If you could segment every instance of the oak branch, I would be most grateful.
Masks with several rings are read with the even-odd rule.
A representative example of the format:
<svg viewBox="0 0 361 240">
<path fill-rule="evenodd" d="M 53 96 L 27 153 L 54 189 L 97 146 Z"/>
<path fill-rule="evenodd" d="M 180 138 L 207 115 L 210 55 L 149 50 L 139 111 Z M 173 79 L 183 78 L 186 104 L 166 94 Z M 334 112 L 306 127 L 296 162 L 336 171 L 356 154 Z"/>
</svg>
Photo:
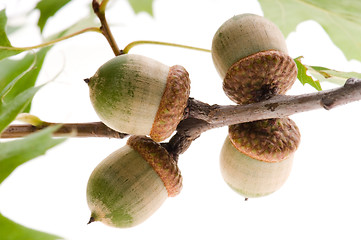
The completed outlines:
<svg viewBox="0 0 361 240">
<path fill-rule="evenodd" d="M 187 106 L 184 112 L 184 117 L 177 127 L 176 134 L 166 143 L 162 143 L 164 147 L 176 157 L 188 149 L 192 141 L 199 137 L 202 133 L 210 129 L 259 120 L 273 118 L 280 118 L 289 116 L 294 114 L 322 108 L 329 110 L 335 107 L 356 101 L 361 100 L 361 79 L 349 78 L 342 87 L 313 93 L 293 96 L 291 95 L 278 95 L 264 101 L 245 105 L 212 105 L 190 98 Z M 100 122 L 94 122 L 92 123 L 63 123 L 60 129 L 53 136 L 63 136 L 71 133 L 71 137 L 94 137 L 123 138 L 129 135 L 117 132 L 109 128 Z M 14 138 L 23 137 L 29 134 L 40 130 L 50 125 L 59 124 L 45 122 L 40 126 L 33 126 L 28 124 L 20 125 L 10 125 L 0 136 L 2 138 Z"/>
</svg>

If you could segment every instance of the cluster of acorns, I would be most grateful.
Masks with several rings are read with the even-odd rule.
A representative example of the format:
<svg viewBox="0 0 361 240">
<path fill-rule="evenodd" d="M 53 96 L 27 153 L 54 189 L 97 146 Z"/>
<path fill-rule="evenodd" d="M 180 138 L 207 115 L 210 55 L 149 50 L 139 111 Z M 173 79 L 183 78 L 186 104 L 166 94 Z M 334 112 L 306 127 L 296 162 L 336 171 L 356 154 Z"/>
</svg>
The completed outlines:
<svg viewBox="0 0 361 240">
<path fill-rule="evenodd" d="M 190 90 L 190 82 L 188 72 L 181 66 L 169 67 L 152 59 L 132 54 L 125 54 L 116 57 L 101 66 L 92 78 L 87 79 L 90 91 L 90 98 L 94 108 L 101 120 L 109 127 L 117 131 L 132 135 L 125 146 L 111 154 L 96 167 L 90 177 L 87 188 L 87 199 L 91 214 L 90 222 L 99 221 L 114 227 L 131 227 L 143 222 L 159 208 L 168 196 L 176 196 L 182 188 L 182 178 L 176 162 L 163 146 L 159 143 L 172 135 L 183 116 Z M 284 94 L 293 84 L 297 76 L 297 70 L 294 60 L 288 56 L 285 40 L 279 29 L 271 22 L 262 17 L 251 14 L 243 14 L 231 18 L 222 25 L 214 36 L 211 51 L 215 66 L 223 80 L 223 88 L 228 97 L 237 104 L 248 104 L 264 100 L 278 94 Z M 285 181 L 290 173 L 293 155 L 300 141 L 300 133 L 295 123 L 288 118 L 263 120 L 229 126 L 229 133 L 221 152 L 221 171 L 224 179 L 231 188 L 247 198 L 267 195 L 277 190 Z"/>
</svg>

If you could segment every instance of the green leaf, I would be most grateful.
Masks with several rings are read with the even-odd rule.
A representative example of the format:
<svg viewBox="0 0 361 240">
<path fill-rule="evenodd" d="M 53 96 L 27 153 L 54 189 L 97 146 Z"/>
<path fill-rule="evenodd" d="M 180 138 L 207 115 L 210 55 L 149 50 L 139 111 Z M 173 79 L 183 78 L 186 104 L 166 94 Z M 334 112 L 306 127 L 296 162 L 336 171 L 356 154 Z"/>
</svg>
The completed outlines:
<svg viewBox="0 0 361 240">
<path fill-rule="evenodd" d="M 14 121 L 16 117 L 19 113 L 23 112 L 25 108 L 29 105 L 36 92 L 40 89 L 41 85 L 40 87 L 33 87 L 29 89 L 26 90 L 15 97 L 8 102 L 2 102 L 0 106 L 0 133 L 13 121 Z"/>
<path fill-rule="evenodd" d="M 316 90 L 321 91 L 322 89 L 319 81 L 315 81 L 311 76 L 307 75 L 308 68 L 304 65 L 302 64 L 300 60 L 303 57 L 299 57 L 293 60 L 297 63 L 296 64 L 298 69 L 297 77 L 302 84 L 305 85 L 306 83 L 310 85 L 316 89 Z"/>
<path fill-rule="evenodd" d="M 49 149 L 65 141 L 67 138 L 58 138 L 54 139 L 51 137 L 53 132 L 54 132 L 61 126 L 52 126 L 44 129 L 38 132 L 31 134 L 24 138 L 19 140 L 4 142 L 0 142 L 0 183 L 7 177 L 20 165 L 34 158 L 44 154 Z"/>
<path fill-rule="evenodd" d="M 5 98 L 10 92 L 14 87 L 18 81 L 20 81 L 22 77 L 24 77 L 26 73 L 27 73 L 33 69 L 35 65 L 35 59 L 33 62 L 30 66 L 23 65 L 22 63 L 24 59 L 18 61 L 14 61 L 15 65 L 14 63 L 13 65 L 11 60 L 6 59 L 1 62 L 0 63 L 0 71 L 4 73 L 2 77 L 0 77 L 0 92 L 1 102 L 5 101 Z M 16 68 L 20 68 L 21 69 L 16 69 Z"/>
<path fill-rule="evenodd" d="M 153 1 L 155 0 L 128 0 L 129 3 L 133 9 L 135 13 L 144 12 L 146 12 L 152 16 L 153 16 Z"/>
<path fill-rule="evenodd" d="M 8 94 L 4 100 L 13 98 L 20 93 L 25 90 L 29 88 L 34 86 L 45 59 L 47 53 L 51 47 L 42 48 L 42 49 L 35 53 L 31 52 L 21 59 L 17 60 L 6 59 L 0 62 L 0 72 L 2 73 L 0 76 L 0 90 L 4 88 L 7 85 L 11 83 L 13 84 L 13 91 L 9 94 Z M 14 82 L 15 78 L 17 80 L 15 84 Z M 17 79 L 19 75 L 21 78 Z"/>
<path fill-rule="evenodd" d="M 41 70 L 46 56 L 51 47 L 51 46 L 40 49 L 37 53 L 31 52 L 21 59 L 15 60 L 9 59 L 5 59 L 0 62 L 0 97 L 2 101 L 9 102 L 8 105 L 10 104 L 10 100 L 25 90 L 30 88 L 34 86 L 40 71 Z M 80 20 L 76 23 L 68 28 L 57 33 L 50 37 L 49 40 L 52 40 L 61 37 L 65 35 L 84 28 L 84 26 L 95 25 L 95 14 L 89 14 L 88 16 Z M 3 90 L 6 88 L 10 88 L 13 90 L 5 96 Z M 31 104 L 30 102 L 24 110 L 23 108 L 22 112 L 29 112 Z M 0 131 L 1 129 L 2 124 L 0 124 Z M 10 116 L 13 118 L 13 115 Z"/>
<path fill-rule="evenodd" d="M 11 240 L 27 240 L 31 239 L 42 240 L 50 240 L 61 239 L 60 237 L 46 233 L 37 231 L 23 226 L 5 217 L 0 213 L 0 236 L 2 236 L 2 239 Z"/>
<path fill-rule="evenodd" d="M 0 11 L 0 42 L 1 46 L 11 46 L 10 42 L 5 31 L 7 20 L 5 9 Z"/>
<path fill-rule="evenodd" d="M 320 81 L 325 81 L 333 83 L 339 85 L 344 85 L 347 79 L 352 78 L 356 78 L 361 79 L 361 73 L 353 72 L 343 72 L 329 69 L 324 67 L 314 66 L 307 66 L 311 75 Z"/>
<path fill-rule="evenodd" d="M 35 54 L 28 54 L 23 59 L 15 60 L 6 59 L 0 62 L 0 70 L 3 74 L 0 78 L 0 133 L 5 129 L 7 125 L 11 123 L 16 117 L 20 113 L 29 111 L 32 99 L 40 87 L 33 87 L 37 78 L 47 52 L 50 48 L 44 48 Z"/>
<path fill-rule="evenodd" d="M 1 60 L 7 57 L 15 55 L 22 52 L 22 50 L 19 50 L 13 49 L 11 44 L 7 36 L 6 31 L 6 27 L 7 19 L 5 11 L 5 9 L 0 11 L 0 60 Z"/>
<path fill-rule="evenodd" d="M 40 29 L 41 33 L 42 32 L 49 18 L 54 15 L 58 11 L 68 3 L 71 1 L 69 0 L 41 0 L 36 6 L 35 8 L 39 10 L 40 10 L 40 16 L 38 21 L 38 25 Z"/>
<path fill-rule="evenodd" d="M 279 26 L 286 37 L 291 32 L 295 30 L 297 25 L 302 22 L 308 20 L 315 20 L 322 26 L 336 46 L 340 48 L 348 59 L 354 59 L 361 60 L 361 1 L 357 0 L 344 0 L 340 1 L 332 0 L 279 0 L 275 1 L 265 0 L 259 0 L 260 3 L 265 16 Z"/>
</svg>

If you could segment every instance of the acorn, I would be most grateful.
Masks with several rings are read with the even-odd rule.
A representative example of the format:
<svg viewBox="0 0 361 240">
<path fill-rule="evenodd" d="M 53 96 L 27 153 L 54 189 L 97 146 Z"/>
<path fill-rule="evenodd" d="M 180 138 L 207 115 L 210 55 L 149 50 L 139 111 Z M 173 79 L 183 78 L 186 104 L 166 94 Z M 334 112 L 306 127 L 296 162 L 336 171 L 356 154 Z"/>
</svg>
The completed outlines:
<svg viewBox="0 0 361 240">
<path fill-rule="evenodd" d="M 99 221 L 107 225 L 115 227 L 124 228 L 136 226 L 144 221 L 148 218 L 160 207 L 167 197 L 173 197 L 180 193 L 182 186 L 182 178 L 176 162 L 167 151 L 160 144 L 145 136 L 131 136 L 128 140 L 126 145 L 111 154 L 100 163 L 93 171 L 88 181 L 87 190 L 87 202 L 91 212 L 90 222 Z"/>
<path fill-rule="evenodd" d="M 183 116 L 190 92 L 190 81 L 188 72 L 181 66 L 177 65 L 170 67 L 150 58 L 139 55 L 131 54 L 124 54 L 114 58 L 103 64 L 91 78 L 85 80 L 88 84 L 91 103 L 100 119 L 109 127 L 117 131 L 134 135 L 148 135 L 155 141 L 159 142 L 169 137 L 173 133 Z"/>
<path fill-rule="evenodd" d="M 288 55 L 286 43 L 283 34 L 275 24 L 263 17 L 253 14 L 242 14 L 233 17 L 224 23 L 215 34 L 213 38 L 211 51 L 214 64 L 220 76 L 223 80 L 223 87 L 224 91 L 229 98 L 236 103 L 240 104 L 244 104 L 256 102 L 267 99 L 274 95 L 283 94 L 292 86 L 297 76 L 297 67 L 293 59 Z"/>
<path fill-rule="evenodd" d="M 288 118 L 278 118 L 276 119 L 269 119 L 233 125 L 229 126 L 229 133 L 222 148 L 220 156 L 220 166 L 222 175 L 225 181 L 232 189 L 246 198 L 266 196 L 278 190 L 286 181 L 290 173 L 292 166 L 294 153 L 299 145 L 300 139 L 300 132 L 295 122 Z"/>
</svg>

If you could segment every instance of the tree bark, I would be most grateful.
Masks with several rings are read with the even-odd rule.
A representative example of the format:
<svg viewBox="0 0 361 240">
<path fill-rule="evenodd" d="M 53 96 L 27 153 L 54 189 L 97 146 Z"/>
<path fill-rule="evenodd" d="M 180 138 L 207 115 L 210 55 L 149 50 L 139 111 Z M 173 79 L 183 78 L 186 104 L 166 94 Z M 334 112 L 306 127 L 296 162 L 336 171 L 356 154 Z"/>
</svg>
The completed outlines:
<svg viewBox="0 0 361 240">
<path fill-rule="evenodd" d="M 184 112 L 184 119 L 178 124 L 175 135 L 166 143 L 161 143 L 165 148 L 177 158 L 178 155 L 184 153 L 189 147 L 193 141 L 199 137 L 202 133 L 211 129 L 236 124 L 271 118 L 280 118 L 289 116 L 294 114 L 322 108 L 328 110 L 355 101 L 361 100 L 361 79 L 349 78 L 343 87 L 307 94 L 293 96 L 289 95 L 278 95 L 261 102 L 244 105 L 210 105 L 189 97 L 187 106 Z M 59 136 L 72 133 L 71 137 L 96 137 L 123 138 L 128 136 L 128 134 L 120 133 L 109 128 L 101 122 L 94 122 L 92 123 L 69 123 L 61 124 L 62 126 L 53 136 Z M 48 123 L 41 127 L 35 127 L 29 124 L 21 125 L 10 125 L 0 136 L 2 138 L 14 138 L 23 137 L 33 132 L 40 130 L 49 125 L 58 124 L 56 123 Z"/>
</svg>

